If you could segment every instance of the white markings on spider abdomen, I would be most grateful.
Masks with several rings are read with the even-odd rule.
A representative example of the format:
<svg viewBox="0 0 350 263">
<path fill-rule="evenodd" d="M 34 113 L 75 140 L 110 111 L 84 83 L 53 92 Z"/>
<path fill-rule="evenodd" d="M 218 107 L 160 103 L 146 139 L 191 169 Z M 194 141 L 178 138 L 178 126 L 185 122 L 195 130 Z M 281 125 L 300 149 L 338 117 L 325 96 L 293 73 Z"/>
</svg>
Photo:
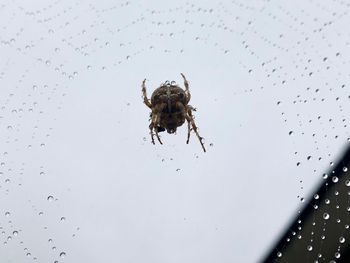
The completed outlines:
<svg viewBox="0 0 350 263">
<path fill-rule="evenodd" d="M 167 92 L 166 90 L 167 100 L 168 112 L 171 113 L 171 93 L 170 86 L 167 85 Z"/>
</svg>

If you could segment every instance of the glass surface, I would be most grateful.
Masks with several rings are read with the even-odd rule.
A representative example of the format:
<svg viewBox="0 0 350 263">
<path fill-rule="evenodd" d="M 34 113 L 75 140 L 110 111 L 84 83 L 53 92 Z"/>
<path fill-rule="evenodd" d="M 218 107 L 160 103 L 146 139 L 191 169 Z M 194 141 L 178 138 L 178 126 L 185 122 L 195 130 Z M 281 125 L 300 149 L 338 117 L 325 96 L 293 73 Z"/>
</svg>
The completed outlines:
<svg viewBox="0 0 350 263">
<path fill-rule="evenodd" d="M 4 1 L 0 4 L 0 218 L 0 262 L 150 262 L 154 263 L 257 262 L 276 239 L 290 219 L 311 196 L 311 191 L 322 179 L 323 174 L 348 142 L 350 102 L 349 81 L 349 4 L 341 1 L 119 1 Z M 180 72 L 186 75 L 192 97 L 190 104 L 198 110 L 193 114 L 208 151 L 204 153 L 193 131 L 187 146 L 187 124 L 182 125 L 175 134 L 160 133 L 163 144 L 152 145 L 148 128 L 150 110 L 143 104 L 141 84 L 145 77 L 148 95 L 168 79 L 185 87 Z"/>
</svg>

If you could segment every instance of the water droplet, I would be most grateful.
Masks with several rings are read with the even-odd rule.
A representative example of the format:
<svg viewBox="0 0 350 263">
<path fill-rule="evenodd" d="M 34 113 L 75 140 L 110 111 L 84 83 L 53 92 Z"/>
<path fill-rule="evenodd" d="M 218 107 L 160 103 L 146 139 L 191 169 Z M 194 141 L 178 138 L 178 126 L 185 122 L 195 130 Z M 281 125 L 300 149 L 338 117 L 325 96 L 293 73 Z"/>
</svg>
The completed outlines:
<svg viewBox="0 0 350 263">
<path fill-rule="evenodd" d="M 319 199 L 319 195 L 317 194 L 315 194 L 314 197 L 314 199 Z"/>
<path fill-rule="evenodd" d="M 312 251 L 313 249 L 314 248 L 310 245 L 308 245 L 307 248 L 308 251 Z"/>
<path fill-rule="evenodd" d="M 337 258 L 337 259 L 341 257 L 341 254 L 338 252 L 335 253 L 335 258 Z"/>
<path fill-rule="evenodd" d="M 63 222 L 67 219 L 65 217 L 61 217 L 60 220 L 62 222 Z"/>
<path fill-rule="evenodd" d="M 47 197 L 47 200 L 50 202 L 54 200 L 54 197 L 50 195 L 50 196 Z"/>
<path fill-rule="evenodd" d="M 5 216 L 8 217 L 10 216 L 10 212 L 5 212 Z"/>
<path fill-rule="evenodd" d="M 339 181 L 338 177 L 337 176 L 333 176 L 332 179 L 333 182 L 336 183 Z"/>
<path fill-rule="evenodd" d="M 66 254 L 65 252 L 61 252 L 59 256 L 62 258 L 63 258 L 67 255 Z"/>
<path fill-rule="evenodd" d="M 342 171 L 343 169 L 343 172 L 347 172 L 348 170 L 348 168 L 347 167 L 343 167 Z"/>
<path fill-rule="evenodd" d="M 324 213 L 323 215 L 323 219 L 328 220 L 330 217 L 331 216 L 327 213 Z"/>
<path fill-rule="evenodd" d="M 278 258 L 282 257 L 282 253 L 280 252 L 278 252 L 277 255 L 277 257 L 280 257 Z"/>
<path fill-rule="evenodd" d="M 340 244 L 341 243 L 345 243 L 345 239 L 342 235 L 339 239 Z"/>
</svg>

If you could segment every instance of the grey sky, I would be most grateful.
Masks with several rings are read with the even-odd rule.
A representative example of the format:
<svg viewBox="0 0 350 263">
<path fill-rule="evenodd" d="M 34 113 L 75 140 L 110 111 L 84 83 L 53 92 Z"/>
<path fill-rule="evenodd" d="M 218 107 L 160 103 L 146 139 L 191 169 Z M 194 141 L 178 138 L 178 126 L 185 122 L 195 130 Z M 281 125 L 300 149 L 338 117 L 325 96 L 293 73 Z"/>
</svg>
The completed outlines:
<svg viewBox="0 0 350 263">
<path fill-rule="evenodd" d="M 269 247 L 318 182 L 322 180 L 322 174 L 341 151 L 348 137 L 349 91 L 348 87 L 349 39 L 347 7 L 333 1 L 159 1 L 63 1 L 4 1 L 0 6 L 0 132 L 0 172 L 0 254 L 1 262 L 142 262 L 163 263 L 256 262 Z M 162 134 L 163 145 L 151 145 L 148 127 L 149 110 L 142 104 L 140 84 L 145 77 L 149 94 L 165 80 L 174 80 L 182 86 L 181 71 L 188 78 L 192 95 L 191 105 L 198 108 L 195 117 L 208 150 L 205 155 L 194 135 L 186 146 L 186 126 L 181 127 L 176 135 Z"/>
</svg>

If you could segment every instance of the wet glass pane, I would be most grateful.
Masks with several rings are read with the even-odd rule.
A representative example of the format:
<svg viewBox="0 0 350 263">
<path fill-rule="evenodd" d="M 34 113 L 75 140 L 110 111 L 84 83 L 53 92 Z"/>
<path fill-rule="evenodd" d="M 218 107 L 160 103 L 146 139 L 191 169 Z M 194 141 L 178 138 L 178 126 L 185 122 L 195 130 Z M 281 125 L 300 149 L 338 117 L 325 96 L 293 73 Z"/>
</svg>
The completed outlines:
<svg viewBox="0 0 350 263">
<path fill-rule="evenodd" d="M 350 140 L 349 125 L 350 100 L 349 83 L 349 4 L 343 1 L 242 1 L 131 1 L 14 1 L 4 0 L 0 5 L 0 259 L 4 262 L 258 262 L 289 221 L 313 195 L 313 191 Z M 144 79 L 149 99 L 154 90 L 169 80 L 185 90 L 182 72 L 188 81 L 191 100 L 183 103 L 183 108 L 170 103 L 180 100 L 165 91 L 164 107 L 157 116 L 157 103 L 152 105 L 155 128 L 159 133 L 162 145 L 157 140 L 152 144 L 149 126 L 151 110 L 143 102 L 141 85 Z M 175 112 L 180 124 L 175 133 L 169 134 L 155 117 Z M 190 141 L 186 144 L 191 107 L 197 110 L 192 112 L 207 151 L 202 150 L 192 122 Z"/>
</svg>

